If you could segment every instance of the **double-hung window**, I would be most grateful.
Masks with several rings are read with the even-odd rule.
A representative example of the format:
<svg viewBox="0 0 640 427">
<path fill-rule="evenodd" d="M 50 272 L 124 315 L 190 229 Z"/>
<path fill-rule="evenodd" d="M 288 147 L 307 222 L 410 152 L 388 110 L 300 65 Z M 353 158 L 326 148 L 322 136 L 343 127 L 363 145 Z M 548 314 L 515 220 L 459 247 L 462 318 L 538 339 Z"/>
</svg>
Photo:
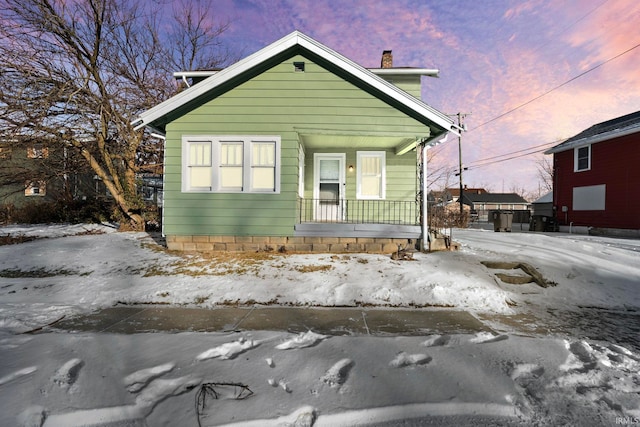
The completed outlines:
<svg viewBox="0 0 640 427">
<path fill-rule="evenodd" d="M 590 170 L 591 166 L 591 147 L 589 144 L 588 146 L 578 147 L 574 149 L 574 171 L 576 172 Z"/>
<path fill-rule="evenodd" d="M 211 192 L 280 193 L 280 137 L 274 136 L 197 136 L 193 137 L 185 136 L 183 140 L 183 151 L 182 188 L 184 192 Z"/>
<path fill-rule="evenodd" d="M 219 170 L 219 186 L 220 190 L 239 191 L 243 190 L 244 144 L 243 141 L 231 141 L 233 142 L 221 141 L 219 147 L 220 151 Z"/>
<path fill-rule="evenodd" d="M 385 199 L 385 193 L 386 153 L 383 151 L 358 151 L 356 168 L 357 172 L 357 199 Z"/>
<path fill-rule="evenodd" d="M 212 189 L 212 175 L 211 164 L 212 141 L 208 140 L 193 140 L 188 143 L 187 171 L 184 178 L 188 185 L 191 190 L 209 191 Z"/>
<path fill-rule="evenodd" d="M 276 146 L 275 142 L 267 141 L 257 141 L 252 143 L 251 164 L 251 173 L 250 175 L 252 191 L 274 191 L 276 178 L 275 173 L 276 161 L 275 157 L 276 151 Z"/>
</svg>

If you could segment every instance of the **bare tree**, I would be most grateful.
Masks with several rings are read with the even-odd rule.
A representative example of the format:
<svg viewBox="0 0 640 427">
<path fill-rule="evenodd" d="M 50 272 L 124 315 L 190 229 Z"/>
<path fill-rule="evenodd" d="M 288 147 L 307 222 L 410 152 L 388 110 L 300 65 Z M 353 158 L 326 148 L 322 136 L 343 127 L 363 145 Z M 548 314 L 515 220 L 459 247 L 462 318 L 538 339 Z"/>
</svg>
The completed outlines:
<svg viewBox="0 0 640 427">
<path fill-rule="evenodd" d="M 157 140 L 134 130 L 130 124 L 132 118 L 176 92 L 177 85 L 170 78 L 172 71 L 216 67 L 224 64 L 230 57 L 219 44 L 219 36 L 226 30 L 228 23 L 217 24 L 208 16 L 209 10 L 197 2 L 175 9 L 173 20 L 161 15 L 157 3 L 119 0 L 0 0 L 0 55 L 2 59 L 0 85 L 0 138 L 5 141 L 40 140 L 75 151 L 101 180 L 113 197 L 121 220 L 135 229 L 140 229 L 145 225 L 140 212 L 141 202 L 135 191 L 136 174 L 144 164 L 160 164 L 161 157 Z"/>
<path fill-rule="evenodd" d="M 538 160 L 538 171 L 539 181 L 541 184 L 541 188 L 545 193 L 549 192 L 553 190 L 553 179 L 554 175 L 553 164 L 553 158 L 549 156 L 544 156 Z"/>
</svg>

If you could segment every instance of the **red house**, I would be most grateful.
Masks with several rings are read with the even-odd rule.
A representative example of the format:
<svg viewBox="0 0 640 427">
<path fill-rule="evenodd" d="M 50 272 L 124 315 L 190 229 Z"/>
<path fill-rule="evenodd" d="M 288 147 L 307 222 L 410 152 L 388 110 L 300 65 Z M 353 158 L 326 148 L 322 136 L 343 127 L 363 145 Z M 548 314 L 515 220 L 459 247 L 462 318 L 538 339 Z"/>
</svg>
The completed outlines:
<svg viewBox="0 0 640 427">
<path fill-rule="evenodd" d="M 606 234 L 620 234 L 622 230 L 633 230 L 632 234 L 640 236 L 640 111 L 594 125 L 545 152 L 554 156 L 553 204 L 559 224 L 590 227 L 590 232 Z"/>
</svg>

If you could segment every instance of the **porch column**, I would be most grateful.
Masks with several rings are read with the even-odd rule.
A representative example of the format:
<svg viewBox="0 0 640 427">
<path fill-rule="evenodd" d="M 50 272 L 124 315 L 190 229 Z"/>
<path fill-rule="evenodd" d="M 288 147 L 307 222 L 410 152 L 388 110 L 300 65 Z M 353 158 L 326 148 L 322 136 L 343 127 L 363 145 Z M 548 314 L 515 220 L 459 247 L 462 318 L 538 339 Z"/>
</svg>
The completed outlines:
<svg viewBox="0 0 640 427">
<path fill-rule="evenodd" d="M 425 252 L 428 248 L 427 242 L 428 240 L 428 228 L 427 223 L 428 215 L 427 211 L 428 205 L 427 182 L 427 152 L 429 145 L 425 143 L 422 147 L 422 216 L 421 220 L 422 224 L 422 235 L 421 246 L 420 251 Z"/>
<path fill-rule="evenodd" d="M 421 140 L 420 144 L 422 147 L 422 190 L 421 188 L 422 194 L 422 238 L 420 250 L 424 252 L 428 249 L 427 241 L 428 239 L 428 223 L 427 225 L 428 216 L 427 177 L 427 153 L 428 149 L 445 142 L 448 139 L 449 131 L 443 135 L 438 135 L 438 137 L 429 139 L 425 138 Z"/>
</svg>

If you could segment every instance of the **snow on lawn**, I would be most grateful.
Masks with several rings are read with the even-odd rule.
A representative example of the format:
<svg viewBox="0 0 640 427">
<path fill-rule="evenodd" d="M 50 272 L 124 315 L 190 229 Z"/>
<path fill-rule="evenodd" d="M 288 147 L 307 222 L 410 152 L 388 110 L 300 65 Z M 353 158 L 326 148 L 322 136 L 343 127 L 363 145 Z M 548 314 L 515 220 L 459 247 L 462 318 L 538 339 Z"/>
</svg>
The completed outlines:
<svg viewBox="0 0 640 427">
<path fill-rule="evenodd" d="M 637 424 L 640 420 L 640 349 L 636 333 L 630 346 L 617 340 L 615 329 L 628 327 L 625 318 L 608 326 L 615 331 L 604 340 L 587 339 L 581 334 L 523 335 L 518 328 L 493 333 L 430 335 L 409 337 L 328 336 L 309 331 L 298 334 L 269 331 L 248 331 L 241 333 L 161 333 L 126 335 L 99 333 L 54 333 L 20 334 L 67 315 L 86 312 L 121 302 L 182 304 L 211 308 L 221 303 L 271 303 L 303 305 L 452 307 L 470 312 L 481 319 L 508 319 L 533 314 L 541 324 L 559 320 L 558 312 L 572 311 L 571 324 L 581 310 L 596 310 L 596 321 L 607 315 L 635 314 L 640 306 L 640 241 L 559 234 L 497 233 L 478 230 L 454 230 L 454 239 L 462 243 L 461 251 L 415 255 L 416 261 L 393 261 L 387 255 L 365 254 L 337 255 L 321 254 L 230 256 L 209 257 L 166 253 L 146 233 L 116 233 L 110 226 L 77 226 L 0 227 L 0 235 L 50 237 L 0 247 L 0 426 L 68 426 L 277 425 L 317 426 L 388 425 L 453 425 L 594 425 Z M 513 286 L 500 280 L 495 273 L 510 271 L 487 268 L 480 261 L 528 263 L 553 286 L 543 288 L 534 283 Z"/>
<path fill-rule="evenodd" d="M 245 303 L 326 306 L 348 306 L 367 305 L 401 307 L 422 306 L 453 307 L 480 312 L 512 313 L 507 301 L 511 297 L 509 292 L 497 286 L 492 275 L 474 259 L 468 260 L 465 254 L 448 252 L 415 255 L 416 261 L 392 261 L 388 255 L 366 254 L 337 255 L 323 254 L 256 254 L 255 259 L 230 256 L 211 258 L 195 255 L 182 256 L 165 252 L 145 233 L 113 233 L 111 228 L 103 227 L 108 233 L 54 238 L 65 234 L 65 229 L 54 225 L 50 236 L 46 227 L 0 227 L 0 234 L 39 235 L 50 237 L 14 245 L 0 246 L 0 274 L 2 282 L 0 289 L 0 327 L 18 331 L 42 325 L 75 311 L 85 311 L 112 306 L 117 303 L 153 303 L 213 307 L 220 304 Z M 81 233 L 84 227 L 72 225 L 71 229 Z"/>
</svg>

